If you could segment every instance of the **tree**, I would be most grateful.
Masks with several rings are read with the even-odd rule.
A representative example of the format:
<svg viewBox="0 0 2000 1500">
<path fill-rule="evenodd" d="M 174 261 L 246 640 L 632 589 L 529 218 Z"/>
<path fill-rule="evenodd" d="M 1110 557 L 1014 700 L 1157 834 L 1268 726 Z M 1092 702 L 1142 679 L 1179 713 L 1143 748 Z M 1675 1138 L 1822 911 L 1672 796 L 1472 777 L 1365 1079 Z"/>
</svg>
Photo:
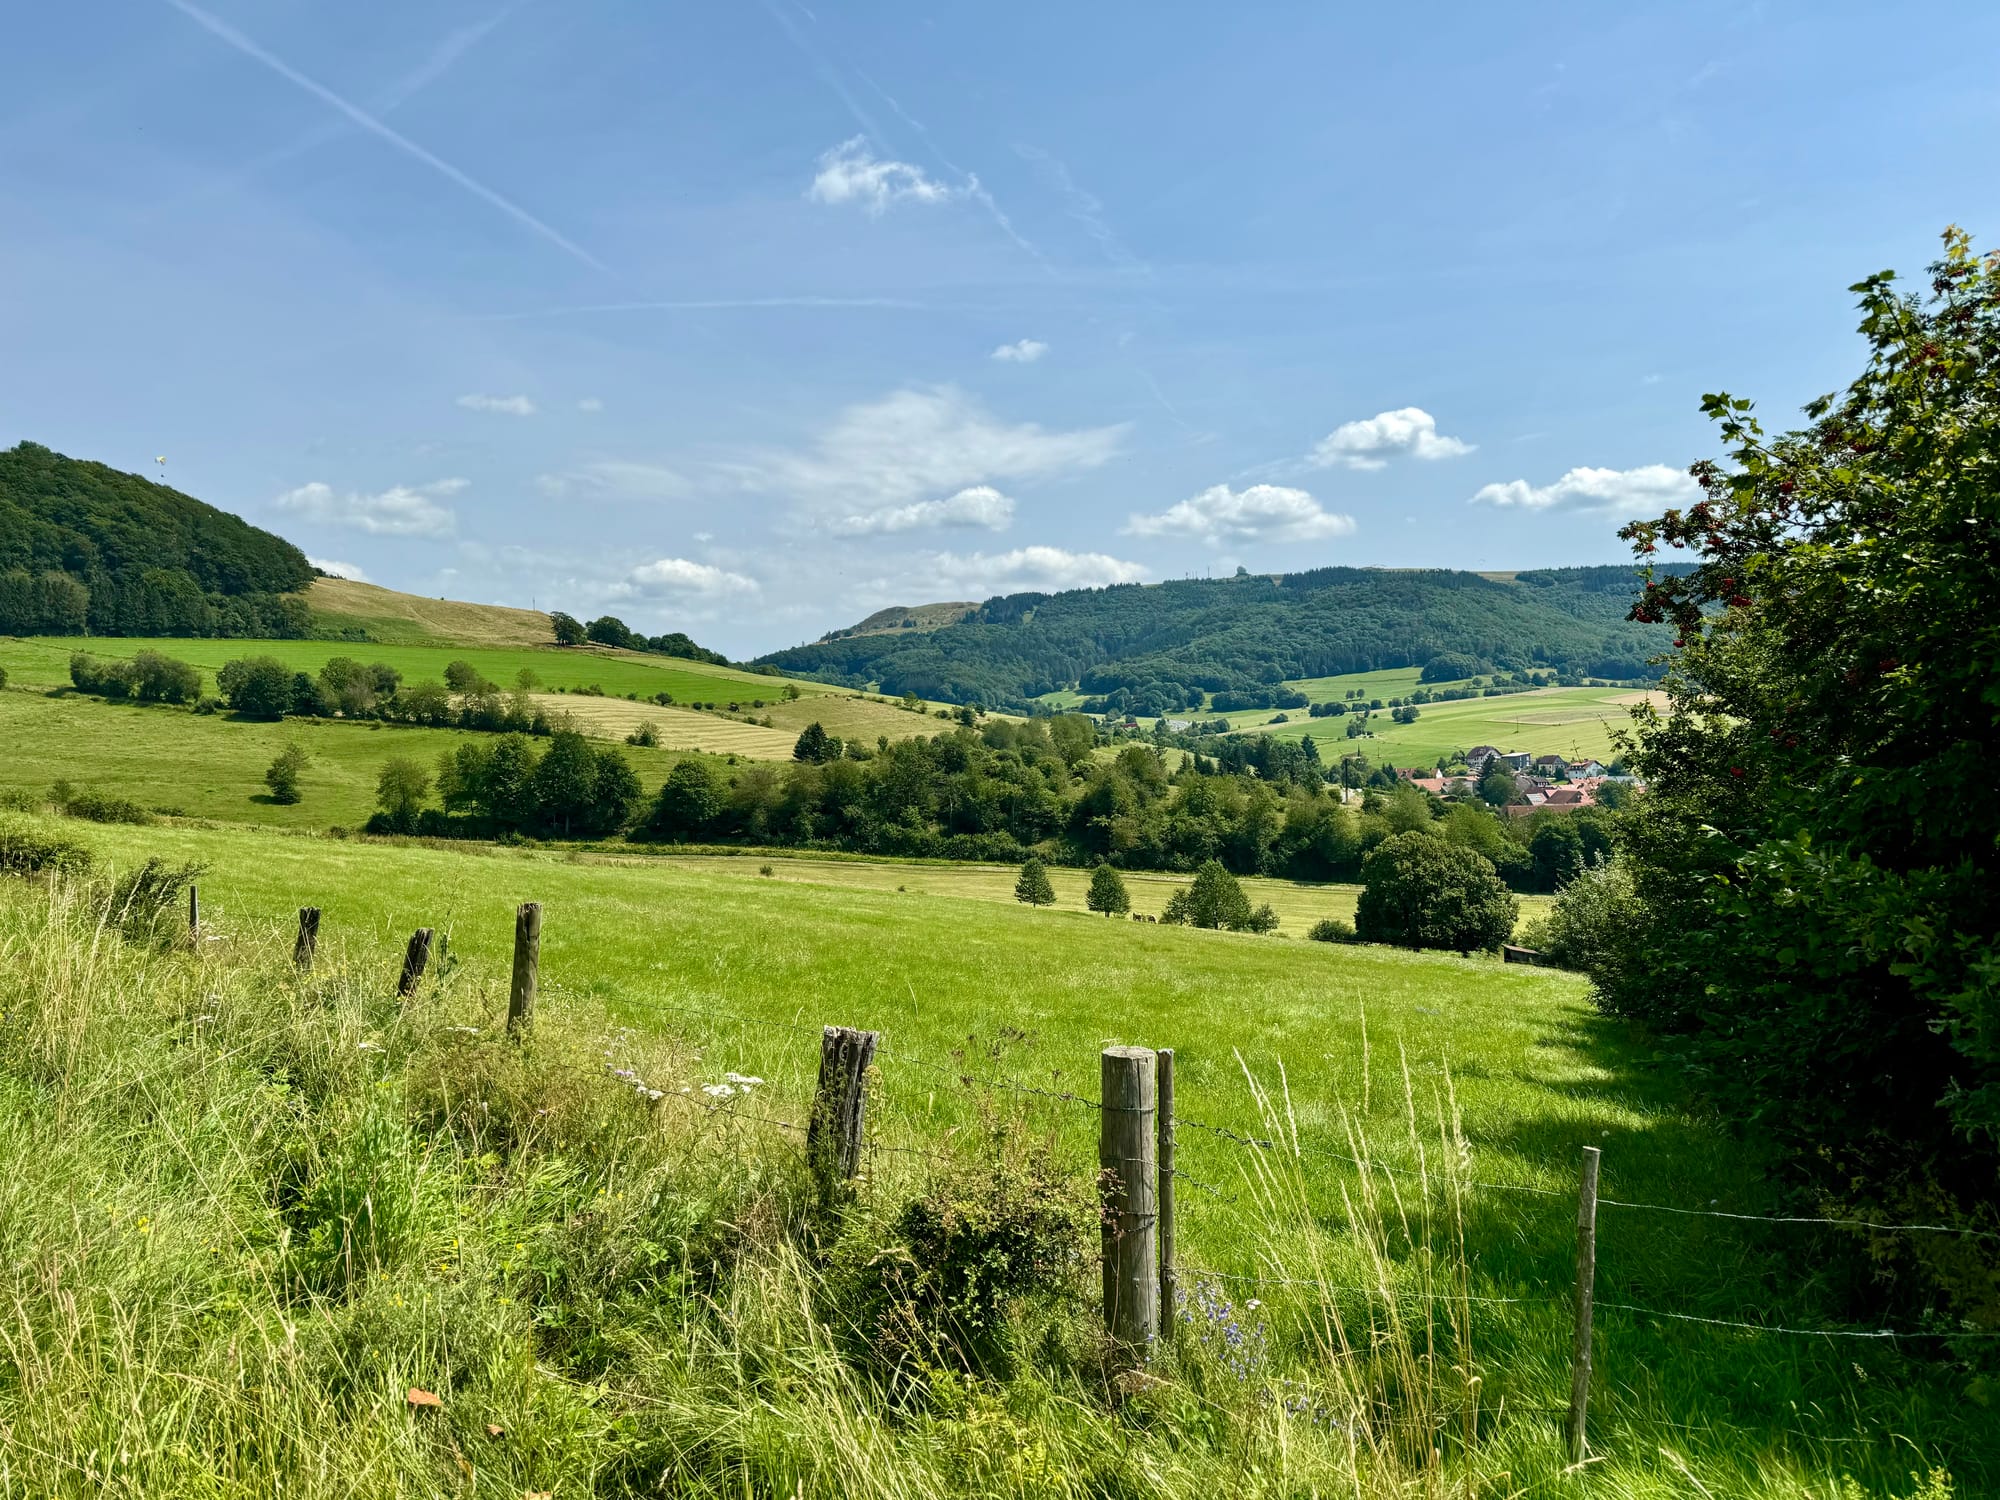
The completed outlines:
<svg viewBox="0 0 2000 1500">
<path fill-rule="evenodd" d="M 292 709 L 294 699 L 293 673 L 284 663 L 271 656 L 231 660 L 217 674 L 218 689 L 231 708 L 246 717 L 256 719 L 277 719 Z"/>
<path fill-rule="evenodd" d="M 801 690 L 796 682 L 787 682 L 782 691 L 782 695 L 785 701 L 797 701 L 801 696 Z"/>
<path fill-rule="evenodd" d="M 591 746 L 584 736 L 573 730 L 557 731 L 534 769 L 531 784 L 538 824 L 561 837 L 570 837 L 589 821 L 596 793 L 597 762 Z"/>
<path fill-rule="evenodd" d="M 421 764 L 408 757 L 395 755 L 384 763 L 378 776 L 377 797 L 380 824 L 386 831 L 404 833 L 413 832 L 431 785 L 431 777 Z"/>
<path fill-rule="evenodd" d="M 1097 732 L 1088 718 L 1080 714 L 1059 714 L 1050 719 L 1048 729 L 1050 740 L 1057 753 L 1073 769 L 1089 759 L 1097 744 Z"/>
<path fill-rule="evenodd" d="M 722 809 L 721 793 L 706 762 L 690 757 L 676 763 L 658 793 L 646 823 L 646 831 L 653 837 L 674 842 L 698 841 L 709 832 Z"/>
<path fill-rule="evenodd" d="M 627 625 L 616 617 L 605 615 L 591 621 L 585 628 L 586 638 L 592 642 L 613 647 L 631 649 L 635 644 L 635 638 Z"/>
<path fill-rule="evenodd" d="M 1480 676 L 1491 669 L 1488 665 L 1469 655 L 1461 653 L 1444 653 L 1433 657 L 1423 667 L 1419 676 L 1419 682 L 1428 683 L 1456 681 Z"/>
<path fill-rule="evenodd" d="M 1558 813 L 1544 816 L 1530 838 L 1529 849 L 1536 884 L 1539 889 L 1550 892 L 1560 891 L 1585 868 L 1585 855 L 1582 837 L 1567 815 Z"/>
<path fill-rule="evenodd" d="M 1627 816 L 1626 853 L 1650 959 L 1640 974 L 1593 973 L 1603 1004 L 1671 1034 L 1727 1115 L 1750 1122 L 1781 1152 L 1788 1180 L 1841 1215 L 1991 1223 L 2000 1166 L 2000 910 L 1993 878 L 2000 800 L 1984 794 L 2000 729 L 1995 462 L 2000 459 L 2000 264 L 1952 229 L 1929 276 L 1930 298 L 1902 295 L 1886 271 L 1857 284 L 1868 364 L 1847 390 L 1809 403 L 1806 428 L 1770 437 L 1741 398 L 1705 397 L 1729 456 L 1692 467 L 1702 498 L 1624 532 L 1644 560 L 1664 546 L 1692 553 L 1693 571 L 1655 573 L 1632 618 L 1670 623 L 1678 638 L 1663 712 L 1638 724 L 1633 764 L 1649 788 Z M 1902 1256 L 1975 1305 L 1991 1305 L 1994 1251 L 1974 1261 L 1959 1236 L 1911 1236 Z"/>
<path fill-rule="evenodd" d="M 408 722 L 429 727 L 445 727 L 453 721 L 454 713 L 447 686 L 433 680 L 416 682 L 399 693 L 396 700 L 397 715 Z"/>
<path fill-rule="evenodd" d="M 1023 903 L 1038 906 L 1055 904 L 1056 896 L 1044 862 L 1038 857 L 1031 856 L 1023 865 L 1014 890 L 1016 900 Z"/>
<path fill-rule="evenodd" d="M 281 805 L 295 805 L 302 800 L 300 781 L 301 774 L 308 761 L 307 753 L 296 743 L 287 745 L 272 762 L 265 773 L 264 778 L 273 801 Z"/>
<path fill-rule="evenodd" d="M 596 765 L 592 799 L 584 825 L 585 831 L 593 835 L 607 835 L 622 831 L 629 822 L 643 798 L 643 787 L 624 755 L 612 745 L 595 746 Z"/>
<path fill-rule="evenodd" d="M 186 703 L 196 700 L 201 695 L 202 675 L 193 665 L 152 650 L 139 650 L 132 660 L 134 696 L 145 702 Z"/>
<path fill-rule="evenodd" d="M 812 764 L 822 764 L 839 758 L 842 753 L 842 744 L 839 738 L 829 735 L 818 721 L 813 721 L 801 734 L 794 746 L 793 759 Z"/>
<path fill-rule="evenodd" d="M 479 810 L 490 823 L 501 830 L 515 830 L 526 826 L 534 820 L 536 809 L 532 780 L 536 764 L 536 753 L 530 742 L 520 733 L 508 733 L 499 736 L 485 756 L 476 795 Z"/>
<path fill-rule="evenodd" d="M 1119 873 L 1108 864 L 1100 863 L 1094 870 L 1086 897 L 1086 905 L 1089 910 L 1103 913 L 1110 917 L 1130 912 L 1130 901 L 1128 891 Z"/>
<path fill-rule="evenodd" d="M 557 645 L 565 647 L 583 645 L 587 638 L 584 626 L 572 616 L 560 611 L 553 611 L 550 615 L 554 638 Z"/>
<path fill-rule="evenodd" d="M 483 680 L 482 674 L 469 662 L 462 659 L 455 659 L 447 664 L 443 673 L 445 686 L 453 693 L 463 694 L 476 691 Z"/>
<path fill-rule="evenodd" d="M 1387 840 L 1368 855 L 1362 866 L 1363 891 L 1358 901 L 1355 928 L 1361 940 L 1414 948 L 1440 948 L 1462 952 L 1497 948 L 1511 937 L 1518 915 L 1518 902 L 1496 875 L 1492 863 L 1470 848 L 1457 846 L 1430 832 L 1407 832 Z"/>
<path fill-rule="evenodd" d="M 1514 801 L 1518 795 L 1518 787 L 1511 773 L 1496 764 L 1482 778 L 1479 784 L 1479 796 L 1492 807 L 1503 807 Z"/>
</svg>

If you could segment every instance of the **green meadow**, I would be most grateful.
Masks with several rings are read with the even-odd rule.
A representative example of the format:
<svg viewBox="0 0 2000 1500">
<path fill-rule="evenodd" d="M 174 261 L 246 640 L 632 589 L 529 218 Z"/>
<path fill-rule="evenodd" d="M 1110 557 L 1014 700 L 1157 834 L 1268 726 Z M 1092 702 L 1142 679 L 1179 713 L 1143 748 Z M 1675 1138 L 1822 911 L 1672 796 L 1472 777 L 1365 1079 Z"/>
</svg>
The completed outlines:
<svg viewBox="0 0 2000 1500">
<path fill-rule="evenodd" d="M 441 680 L 447 663 L 463 659 L 504 690 L 514 688 L 520 671 L 529 670 L 543 688 L 571 691 L 595 687 L 610 695 L 670 693 L 677 702 L 778 699 L 787 680 L 699 662 L 601 648 L 495 647 L 327 641 L 258 641 L 223 639 L 130 639 L 96 638 L 0 638 L 0 664 L 17 684 L 51 686 L 67 682 L 69 655 L 79 650 L 106 657 L 126 657 L 148 648 L 190 662 L 211 675 L 229 660 L 250 656 L 273 656 L 298 670 L 314 673 L 336 656 L 391 665 L 408 681 Z M 821 684 L 799 682 L 801 693 L 829 694 L 839 691 Z"/>
<path fill-rule="evenodd" d="M 1481 961 L 1175 929 L 941 893 L 729 874 L 695 863 L 500 849 L 436 849 L 274 832 L 60 825 L 114 868 L 154 856 L 203 864 L 200 953 L 131 959 L 40 913 L 49 898 L 17 879 L 0 888 L 1 1053 L 11 1122 L 1 1134 L 13 1323 L 36 1343 L 33 1377 L 11 1413 L 12 1475 L 36 1493 L 118 1476 L 129 1493 L 173 1491 L 200 1467 L 214 1493 L 845 1495 L 1768 1495 L 1831 1500 L 1914 1494 L 1912 1473 L 1949 1468 L 1963 1496 L 1993 1492 L 1999 1429 L 1968 1371 L 1888 1340 L 1811 1337 L 1666 1318 L 1818 1329 L 1874 1318 L 1857 1247 L 1831 1230 L 1604 1208 L 1591 1463 L 1570 1471 L 1558 1435 L 1568 1388 L 1576 1168 L 1584 1145 L 1602 1149 L 1607 1198 L 1756 1215 L 1772 1201 L 1761 1161 L 1689 1109 L 1644 1037 L 1595 1015 L 1577 978 Z M 871 1385 L 817 1285 L 849 1262 L 785 1205 L 824 1023 L 884 1032 L 869 1127 L 880 1147 L 841 1236 L 893 1235 L 900 1203 L 1037 1154 L 1087 1199 L 1098 1124 L 1097 1052 L 1115 1042 L 1176 1049 L 1183 1284 L 1200 1291 L 1150 1385 L 1107 1393 L 1086 1349 L 1093 1276 L 1074 1271 L 1075 1309 L 971 1381 L 935 1371 L 921 1397 Z M 414 1217 L 342 1293 L 284 1291 L 283 1208 L 260 1197 L 254 1130 L 316 1110 L 393 1123 Z M 571 1120 L 629 1057 L 663 1092 L 650 1127 L 587 1114 L 626 1143 L 599 1159 L 586 1133 L 500 1156 L 422 1111 L 525 1109 Z M 577 1071 L 516 1076 L 495 1039 L 518 900 L 544 902 L 542 1032 Z M 646 1271 L 591 1235 L 658 1236 L 650 1204 L 671 1203 L 676 1242 L 722 1258 Z M 420 924 L 444 934 L 449 971 L 401 1009 L 388 999 L 406 936 Z M 321 980 L 285 980 L 296 907 L 323 908 Z M 404 1386 L 446 1392 L 441 1414 L 405 1409 Z M 43 1262 L 67 1264 L 64 1303 L 45 1296 Z M 292 1092 L 270 1099 L 274 1055 Z M 762 1082 L 718 1097 L 730 1073 Z"/>
<path fill-rule="evenodd" d="M 464 740 L 469 732 L 380 723 L 301 719 L 267 722 L 240 720 L 228 715 L 196 715 L 182 708 L 106 702 L 75 695 L 58 696 L 12 686 L 0 692 L 0 788 L 42 794 L 58 779 L 135 801 L 146 809 L 208 819 L 300 829 L 361 826 L 376 809 L 377 782 L 383 763 L 394 757 L 411 757 L 431 769 L 441 752 Z M 270 799 L 263 773 L 282 749 L 295 743 L 310 757 L 301 777 L 302 801 L 287 807 Z M 624 747 L 628 759 L 648 790 L 656 789 L 683 751 Z"/>
</svg>

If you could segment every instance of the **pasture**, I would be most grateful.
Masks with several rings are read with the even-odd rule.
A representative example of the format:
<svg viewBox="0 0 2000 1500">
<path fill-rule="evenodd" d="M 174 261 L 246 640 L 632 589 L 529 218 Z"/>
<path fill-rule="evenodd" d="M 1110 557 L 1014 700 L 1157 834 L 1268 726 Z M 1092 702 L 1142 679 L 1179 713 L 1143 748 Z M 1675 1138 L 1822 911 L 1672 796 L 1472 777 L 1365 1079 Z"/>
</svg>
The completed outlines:
<svg viewBox="0 0 2000 1500">
<path fill-rule="evenodd" d="M 326 641 L 264 641 L 221 639 L 78 638 L 0 639 L 0 663 L 18 685 L 53 686 L 68 682 L 69 655 L 78 650 L 105 657 L 129 657 L 142 648 L 156 650 L 196 665 L 211 677 L 227 661 L 250 656 L 273 656 L 298 671 L 316 673 L 330 658 L 341 657 L 391 665 L 408 681 L 442 680 L 446 664 L 463 659 L 502 689 L 512 689 L 525 668 L 545 690 L 599 688 L 611 695 L 634 693 L 645 699 L 664 690 L 678 702 L 761 698 L 778 700 L 788 680 L 675 658 L 593 647 L 502 647 Z M 801 693 L 832 694 L 839 690 L 820 684 L 799 682 Z"/>
<path fill-rule="evenodd" d="M 684 1417 L 673 1463 L 725 1465 L 691 1493 L 1083 1495 L 1090 1443 L 1109 1443 L 1129 1494 L 1241 1494 L 1252 1463 L 1270 1494 L 1327 1492 L 1348 1440 L 1309 1415 L 1330 1371 L 1315 1333 L 1336 1310 L 1366 1340 L 1374 1295 L 1412 1298 L 1416 1357 L 1393 1390 L 1476 1391 L 1477 1433 L 1408 1457 L 1432 1494 L 1906 1496 L 1910 1470 L 1948 1464 L 1966 1495 L 1992 1492 L 1996 1430 L 1950 1365 L 1918 1361 L 1893 1341 L 1826 1339 L 1674 1321 L 1623 1304 L 1785 1328 L 1844 1325 L 1867 1290 L 1841 1280 L 1842 1243 L 1819 1229 L 1605 1209 L 1600 1238 L 1598 1379 L 1589 1470 L 1565 1473 L 1554 1415 L 1567 1395 L 1575 1167 L 1584 1144 L 1604 1150 L 1604 1195 L 1630 1202 L 1763 1212 L 1771 1190 L 1753 1153 L 1685 1109 L 1645 1039 L 1594 1015 L 1576 978 L 1457 959 L 1166 928 L 924 893 L 737 878 L 702 867 L 520 851 L 407 848 L 268 832 L 67 827 L 115 865 L 152 855 L 200 861 L 207 938 L 188 965 L 187 1002 L 248 1047 L 258 1005 L 283 1009 L 294 908 L 323 907 L 321 1000 L 391 986 L 405 936 L 420 923 L 446 932 L 455 969 L 403 1011 L 359 1011 L 293 1065 L 331 1081 L 400 1040 L 428 1008 L 481 1032 L 504 996 L 515 901 L 545 902 L 543 1025 L 632 1028 L 582 1048 L 662 1047 L 690 1084 L 735 1073 L 763 1078 L 748 1106 L 676 1103 L 660 1120 L 699 1182 L 720 1166 L 753 1183 L 780 1174 L 809 1093 L 821 1023 L 863 1024 L 886 1033 L 870 1129 L 885 1147 L 978 1155 L 1010 1119 L 1086 1185 L 1095 1159 L 1095 1111 L 1059 1096 L 1094 1093 L 1098 1049 L 1115 1041 L 1176 1048 L 1180 1117 L 1285 1143 L 1277 1156 L 1183 1123 L 1180 1252 L 1185 1270 L 1249 1279 L 1207 1283 L 1253 1351 L 1249 1364 L 1199 1364 L 1207 1311 L 1190 1323 L 1155 1421 L 1142 1403 L 1108 1419 L 1051 1348 L 992 1385 L 990 1411 L 1044 1456 L 1023 1474 L 959 1446 L 950 1405 L 904 1423 L 868 1415 L 865 1394 L 796 1341 L 774 1379 L 776 1318 L 789 1284 L 746 1269 L 710 1315 L 668 1300 L 662 1328 L 628 1327 L 580 1407 L 569 1381 L 527 1351 L 542 1337 L 509 1309 L 519 1253 L 540 1265 L 580 1230 L 540 1223 L 565 1189 L 549 1175 L 522 1201 L 471 1194 L 353 1315 L 338 1306 L 293 1308 L 309 1352 L 349 1325 L 367 1332 L 342 1370 L 353 1412 L 315 1452 L 453 1467 L 443 1443 L 409 1445 L 402 1387 L 430 1379 L 492 1493 L 595 1487 L 563 1465 L 577 1431 L 605 1434 Z M 72 1301 L 123 1270 L 113 1239 L 158 1247 L 127 1295 L 168 1310 L 191 1296 L 218 1308 L 199 1329 L 215 1350 L 270 1297 L 258 1256 L 203 1254 L 214 1184 L 165 1168 L 122 1178 L 97 1161 L 89 1194 L 96 1225 L 19 1202 L 36 1249 L 91 1228 L 93 1248 L 64 1280 Z M 85 1334 L 43 1344 L 44 1379 L 76 1381 L 65 1419 L 120 1432 L 133 1473 L 172 1463 L 185 1400 L 168 1372 L 143 1384 L 56 1361 Z M 34 889 L 11 881 L 0 895 L 10 1017 L 76 961 L 27 967 Z M 125 1046 L 156 1110 L 196 1051 L 146 1050 L 144 1026 L 63 1041 L 74 1070 L 108 1046 Z M 925 1158 L 887 1156 L 862 1184 L 867 1202 L 921 1189 Z M 45 1176 L 24 1124 L 0 1135 L 20 1190 Z M 1298 1422 L 1238 1394 L 1246 1380 L 1309 1395 Z M 1356 1197 L 1376 1205 L 1387 1259 L 1341 1228 Z M 574 1190 L 612 1215 L 625 1183 L 614 1165 Z M 181 994 L 169 972 L 154 985 L 120 986 L 127 1007 Z M 1436 1268 L 1462 1255 L 1462 1283 L 1430 1300 Z M 25 1307 L 44 1307 L 22 1275 L 5 1269 Z M 245 1398 L 221 1382 L 211 1399 L 233 1413 Z M 313 1392 L 310 1360 L 280 1389 Z M 1367 1494 L 1410 1493 L 1376 1471 Z M 256 1195 L 239 1194 L 227 1211 L 256 1218 Z"/>
<path fill-rule="evenodd" d="M 377 782 L 383 764 L 393 757 L 411 757 L 430 770 L 441 752 L 472 736 L 470 732 L 379 723 L 307 719 L 261 722 L 158 706 L 105 702 L 77 695 L 58 697 L 11 687 L 0 691 L 0 789 L 43 793 L 58 779 L 135 801 L 147 809 L 222 821 L 296 828 L 360 827 L 375 809 Z M 292 743 L 310 756 L 301 778 L 303 800 L 290 806 L 273 803 L 262 777 L 273 759 Z M 647 792 L 655 791 L 682 751 L 623 747 Z"/>
<path fill-rule="evenodd" d="M 800 882 L 837 889 L 889 891 L 1013 904 L 1018 866 L 863 858 L 833 859 L 745 853 L 740 855 L 653 853 L 638 857 L 699 873 L 780 882 Z M 1253 905 L 1269 903 L 1279 918 L 1278 934 L 1302 939 L 1314 922 L 1330 917 L 1352 922 L 1360 887 L 1351 885 L 1303 883 L 1251 875 L 1240 880 Z M 1189 884 L 1189 875 L 1140 871 L 1121 871 L 1135 913 L 1158 916 L 1173 893 Z M 1082 912 L 1090 871 L 1053 865 L 1048 872 L 1058 901 L 1051 911 Z M 1545 896 L 1520 895 L 1522 923 L 1546 915 L 1553 899 Z M 759 872 L 767 865 L 773 872 L 768 878 Z"/>
<path fill-rule="evenodd" d="M 1594 758 L 1609 762 L 1619 753 L 1613 736 L 1629 727 L 1632 706 L 1643 701 L 1662 701 L 1658 694 L 1620 688 L 1548 688 L 1510 695 L 1421 705 L 1418 719 L 1412 724 L 1394 724 L 1387 709 L 1369 715 L 1370 735 L 1350 741 L 1346 736 L 1347 718 L 1308 719 L 1302 711 L 1292 711 L 1286 724 L 1269 726 L 1270 712 L 1261 714 L 1262 725 L 1243 725 L 1241 733 L 1296 739 L 1311 734 L 1328 764 L 1350 749 L 1366 754 L 1372 763 L 1433 766 L 1440 756 L 1485 743 L 1505 751 L 1560 754 L 1569 759 Z"/>
</svg>

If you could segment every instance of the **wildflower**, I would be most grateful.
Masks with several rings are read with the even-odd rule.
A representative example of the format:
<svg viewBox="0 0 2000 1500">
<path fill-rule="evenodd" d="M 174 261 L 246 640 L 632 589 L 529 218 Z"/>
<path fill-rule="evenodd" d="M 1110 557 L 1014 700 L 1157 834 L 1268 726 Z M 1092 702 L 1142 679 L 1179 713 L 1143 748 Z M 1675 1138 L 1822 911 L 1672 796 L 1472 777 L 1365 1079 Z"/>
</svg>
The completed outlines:
<svg viewBox="0 0 2000 1500">
<path fill-rule="evenodd" d="M 357 1043 L 357 1050 L 365 1052 L 380 1052 L 384 1051 L 382 1044 L 374 1040 L 364 1039 Z"/>
<path fill-rule="evenodd" d="M 746 1090 L 755 1086 L 761 1085 L 766 1081 L 759 1077 L 742 1075 L 734 1072 L 725 1073 L 725 1078 L 729 1083 L 734 1084 Z"/>
<path fill-rule="evenodd" d="M 702 1093 L 714 1098 L 724 1098 L 731 1097 L 737 1091 L 727 1082 L 702 1086 Z"/>
</svg>

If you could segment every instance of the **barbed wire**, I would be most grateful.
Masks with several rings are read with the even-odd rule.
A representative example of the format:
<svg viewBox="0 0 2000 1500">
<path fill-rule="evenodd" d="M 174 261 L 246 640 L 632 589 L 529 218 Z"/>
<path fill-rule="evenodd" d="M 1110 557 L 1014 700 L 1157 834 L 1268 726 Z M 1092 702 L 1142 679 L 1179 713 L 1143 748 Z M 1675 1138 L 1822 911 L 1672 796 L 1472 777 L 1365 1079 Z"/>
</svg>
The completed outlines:
<svg viewBox="0 0 2000 1500">
<path fill-rule="evenodd" d="M 1183 1279 L 1199 1280 L 1204 1278 L 1240 1284 L 1302 1286 L 1324 1291 L 1351 1293 L 1386 1301 L 1395 1301 L 1399 1294 L 1378 1287 L 1360 1286 L 1332 1283 L 1316 1278 L 1283 1277 L 1260 1273 L 1227 1273 L 1201 1268 L 1179 1268 Z M 1428 1294 L 1431 1300 L 1454 1301 L 1498 1305 L 1569 1305 L 1570 1299 L 1563 1297 L 1497 1297 L 1445 1291 L 1435 1291 Z M 1402 1295 L 1416 1297 L 1423 1294 L 1407 1293 Z"/>
<path fill-rule="evenodd" d="M 1618 1311 L 1699 1324 L 1759 1332 L 1831 1338 L 1850 1338 L 1888 1340 L 1928 1338 L 2000 1338 L 2000 1331 L 1943 1331 L 1836 1329 L 1802 1328 L 1715 1318 L 1625 1304 L 1599 1301 L 1594 1303 L 1595 1308 Z"/>
<path fill-rule="evenodd" d="M 1747 1214 L 1707 1209 L 1698 1209 L 1627 1201 L 1599 1197 L 1598 1206 L 1668 1213 L 1676 1215 L 1710 1217 L 1741 1221 L 1786 1224 L 1812 1224 L 1890 1232 L 1937 1233 L 1957 1234 L 1973 1238 L 2000 1239 L 2000 1232 L 1989 1231 L 1957 1226 L 1918 1224 L 1894 1224 L 1820 1216 L 1784 1216 Z"/>
</svg>

